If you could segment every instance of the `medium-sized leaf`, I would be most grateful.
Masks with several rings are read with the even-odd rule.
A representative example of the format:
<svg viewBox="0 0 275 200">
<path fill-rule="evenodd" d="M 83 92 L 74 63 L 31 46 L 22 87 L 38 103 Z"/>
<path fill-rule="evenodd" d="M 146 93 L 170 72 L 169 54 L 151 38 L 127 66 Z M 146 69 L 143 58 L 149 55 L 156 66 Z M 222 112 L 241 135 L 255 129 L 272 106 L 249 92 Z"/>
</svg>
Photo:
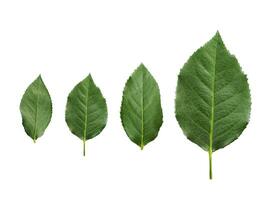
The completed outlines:
<svg viewBox="0 0 275 200">
<path fill-rule="evenodd" d="M 23 96 L 20 105 L 20 109 L 22 117 L 22 121 L 26 134 L 32 138 L 34 142 L 40 137 L 42 136 L 45 130 L 50 122 L 52 114 L 52 105 L 51 98 L 47 89 L 40 75 L 39 75 L 37 79 L 28 87 Z"/>
<path fill-rule="evenodd" d="M 94 83 L 90 74 L 85 78 L 85 79 L 75 86 L 68 96 L 66 110 L 66 122 L 72 133 L 83 141 L 83 154 L 85 157 L 85 144 L 87 140 L 91 139 L 99 134 L 103 130 L 106 125 L 107 119 L 107 107 L 106 102 L 100 90 Z"/>
<path fill-rule="evenodd" d="M 153 77 L 142 63 L 134 72 L 130 77 L 126 83 L 123 93 L 122 103 L 121 108 L 121 116 L 122 124 L 126 133 L 132 142 L 143 148 L 146 144 L 154 140 L 157 136 L 160 128 L 162 124 L 162 110 L 161 105 L 159 88 L 157 83 Z"/>
<path fill-rule="evenodd" d="M 213 152 L 228 145 L 238 138 L 246 127 L 248 123 L 250 115 L 251 105 L 250 91 L 246 76 L 242 71 L 240 66 L 235 56 L 231 55 L 225 46 L 219 33 L 217 33 L 213 38 L 202 47 L 197 50 L 189 59 L 180 72 L 178 79 L 176 97 L 176 117 L 179 124 L 187 138 L 198 145 L 209 154 L 209 176 L 212 180 L 212 152 Z"/>
</svg>

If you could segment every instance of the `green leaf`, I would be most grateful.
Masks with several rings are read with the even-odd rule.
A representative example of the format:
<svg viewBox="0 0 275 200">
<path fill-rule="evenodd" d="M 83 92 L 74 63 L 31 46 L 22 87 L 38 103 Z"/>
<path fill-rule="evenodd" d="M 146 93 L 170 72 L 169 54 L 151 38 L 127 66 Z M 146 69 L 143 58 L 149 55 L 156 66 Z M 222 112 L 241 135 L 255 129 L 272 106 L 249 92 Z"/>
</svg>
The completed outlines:
<svg viewBox="0 0 275 200">
<path fill-rule="evenodd" d="M 142 63 L 134 72 L 130 77 L 127 82 L 124 89 L 123 94 L 121 109 L 121 118 L 124 129 L 131 141 L 132 141 L 143 149 L 145 145 L 155 139 L 162 124 L 162 111 L 160 99 L 160 95 L 159 88 L 157 83 L 153 77 Z"/>
<path fill-rule="evenodd" d="M 50 122 L 52 114 L 52 105 L 51 98 L 47 89 L 40 75 L 39 75 L 37 79 L 28 87 L 23 96 L 20 105 L 20 109 L 22 117 L 22 121 L 26 134 L 32 138 L 34 142 L 40 137 L 42 136 L 45 130 Z"/>
<path fill-rule="evenodd" d="M 70 93 L 67 100 L 66 113 L 66 122 L 71 132 L 83 141 L 83 154 L 85 157 L 85 145 L 86 141 L 93 138 L 99 134 L 103 130 L 106 125 L 107 119 L 107 107 L 106 102 L 100 90 L 94 83 L 90 74 L 85 78 L 85 79 L 75 86 L 73 90 Z"/>
<path fill-rule="evenodd" d="M 181 70 L 178 79 L 176 95 L 176 117 L 178 122 L 187 138 L 198 145 L 203 149 L 209 153 L 209 164 L 210 168 L 209 173 L 210 179 L 212 179 L 212 152 L 213 152 L 228 145 L 239 137 L 248 124 L 250 115 L 251 105 L 250 93 L 246 75 L 242 72 L 241 68 L 236 58 L 228 52 L 224 44 L 218 31 L 213 38 L 191 56 L 188 61 Z"/>
</svg>

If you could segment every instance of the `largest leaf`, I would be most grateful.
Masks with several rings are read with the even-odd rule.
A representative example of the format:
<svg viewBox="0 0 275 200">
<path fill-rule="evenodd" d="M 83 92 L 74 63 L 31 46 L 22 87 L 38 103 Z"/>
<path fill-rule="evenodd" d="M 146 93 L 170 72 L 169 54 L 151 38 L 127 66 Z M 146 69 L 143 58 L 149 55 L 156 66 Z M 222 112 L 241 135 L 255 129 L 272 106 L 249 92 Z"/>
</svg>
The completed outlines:
<svg viewBox="0 0 275 200">
<path fill-rule="evenodd" d="M 106 125 L 107 117 L 107 107 L 105 99 L 102 95 L 100 90 L 94 83 L 90 74 L 88 76 L 73 88 L 68 97 L 66 109 L 66 121 L 68 126 L 73 134 L 75 135 L 83 141 L 83 154 L 85 157 L 85 147 L 86 141 L 93 138 L 99 134 L 103 130 Z"/>
<path fill-rule="evenodd" d="M 191 56 L 188 61 L 181 70 L 178 79 L 176 97 L 176 117 L 184 133 L 190 140 L 198 145 L 203 149 L 208 152 L 209 156 L 210 171 L 209 172 L 210 180 L 212 177 L 212 152 L 217 150 L 226 146 L 238 138 L 247 125 L 249 120 L 251 103 L 249 87 L 246 76 L 242 71 L 237 59 L 229 53 L 224 44 L 218 32 L 213 38 Z"/>
</svg>

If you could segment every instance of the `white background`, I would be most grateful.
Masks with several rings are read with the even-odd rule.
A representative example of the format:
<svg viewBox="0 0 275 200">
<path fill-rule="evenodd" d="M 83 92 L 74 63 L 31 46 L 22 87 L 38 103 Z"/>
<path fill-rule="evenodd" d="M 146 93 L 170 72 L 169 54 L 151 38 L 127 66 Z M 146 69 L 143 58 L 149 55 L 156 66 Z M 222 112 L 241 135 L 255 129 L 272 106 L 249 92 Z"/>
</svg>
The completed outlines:
<svg viewBox="0 0 275 200">
<path fill-rule="evenodd" d="M 224 199 L 274 199 L 275 165 L 275 120 L 274 113 L 275 91 L 275 48 L 275 5 L 270 1 L 248 1 L 232 0 L 228 1 L 194 0 L 187 1 L 179 0 L 156 1 L 144 0 L 133 1 L 113 0 L 84 1 L 58 0 L 0 0 L 0 7 L 0 149 L 0 200 L 17 199 L 39 200 L 58 199 L 97 199 L 141 200 L 150 199 Z M 177 77 L 180 69 L 194 51 L 210 39 L 218 29 L 228 49 L 235 54 L 248 77 L 252 95 L 252 110 L 250 123 L 239 139 L 227 147 L 214 153 L 213 158 L 213 166 L 214 180 L 208 180 L 208 154 L 184 136 L 174 116 L 174 102 Z M 147 145 L 143 151 L 128 139 L 121 125 L 119 113 L 123 87 L 128 77 L 142 61 L 158 81 L 161 92 L 164 122 L 156 140 Z M 64 120 L 64 114 L 67 95 L 75 85 L 84 78 L 90 72 L 95 82 L 100 88 L 107 101 L 109 114 L 107 126 L 99 136 L 87 142 L 87 157 L 82 157 L 82 142 L 70 132 Z M 53 100 L 53 115 L 51 123 L 43 136 L 35 144 L 25 133 L 21 123 L 19 108 L 21 98 L 26 87 L 41 73 Z"/>
</svg>

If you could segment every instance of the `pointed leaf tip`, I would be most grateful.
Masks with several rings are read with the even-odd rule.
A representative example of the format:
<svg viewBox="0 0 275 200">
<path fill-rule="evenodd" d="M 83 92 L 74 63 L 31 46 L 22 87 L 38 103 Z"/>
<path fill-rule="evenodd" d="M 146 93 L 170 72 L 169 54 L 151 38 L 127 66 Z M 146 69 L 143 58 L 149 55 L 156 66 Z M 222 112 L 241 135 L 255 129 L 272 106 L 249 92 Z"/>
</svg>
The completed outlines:
<svg viewBox="0 0 275 200">
<path fill-rule="evenodd" d="M 145 68 L 146 69 L 145 65 L 142 63 L 141 63 L 138 68 Z"/>
<path fill-rule="evenodd" d="M 85 79 L 90 78 L 92 78 L 91 74 L 89 72 Z"/>
<path fill-rule="evenodd" d="M 146 66 L 142 63 L 141 63 L 137 69 L 136 67 L 135 73 L 137 71 L 141 71 L 147 73 L 151 75 L 150 71 L 148 70 Z"/>
<path fill-rule="evenodd" d="M 221 35 L 219 31 L 217 31 L 213 38 L 215 40 L 218 42 L 224 43 L 223 42 Z"/>
<path fill-rule="evenodd" d="M 43 82 L 43 80 L 41 75 L 40 73 L 34 82 L 37 80 L 39 80 Z"/>
</svg>

